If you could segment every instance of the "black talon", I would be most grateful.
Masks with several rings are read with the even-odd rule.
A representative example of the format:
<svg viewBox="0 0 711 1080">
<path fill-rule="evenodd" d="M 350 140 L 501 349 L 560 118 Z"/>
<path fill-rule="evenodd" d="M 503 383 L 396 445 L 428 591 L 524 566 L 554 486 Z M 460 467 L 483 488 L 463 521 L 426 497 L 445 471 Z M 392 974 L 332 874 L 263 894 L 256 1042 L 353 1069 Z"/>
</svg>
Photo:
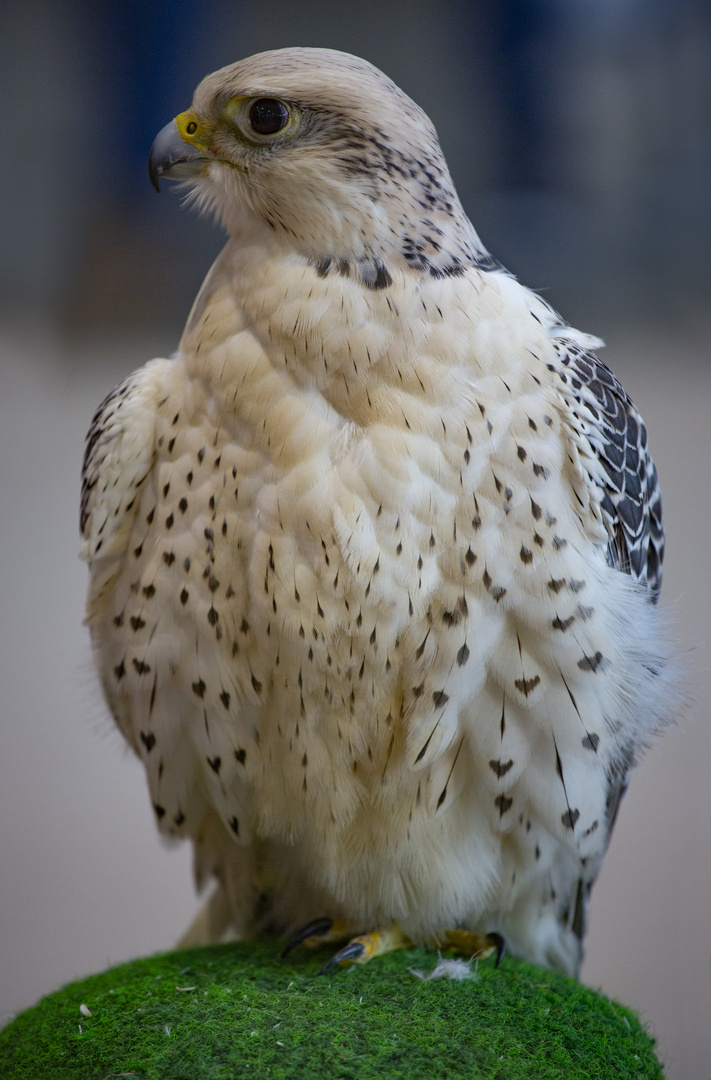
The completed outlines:
<svg viewBox="0 0 711 1080">
<path fill-rule="evenodd" d="M 499 933 L 494 932 L 486 934 L 487 940 L 491 946 L 495 948 L 496 952 L 496 956 L 495 967 L 498 967 L 506 951 L 506 944 L 504 938 Z"/>
<path fill-rule="evenodd" d="M 293 933 L 290 937 L 281 954 L 281 958 L 285 958 L 295 947 L 311 936 L 324 936 L 332 930 L 333 920 L 327 917 L 320 917 L 312 921 Z"/>
<path fill-rule="evenodd" d="M 321 975 L 325 974 L 345 960 L 354 959 L 361 956 L 365 950 L 365 945 L 360 942 L 351 942 L 336 953 L 331 958 L 321 969 L 318 974 Z"/>
</svg>

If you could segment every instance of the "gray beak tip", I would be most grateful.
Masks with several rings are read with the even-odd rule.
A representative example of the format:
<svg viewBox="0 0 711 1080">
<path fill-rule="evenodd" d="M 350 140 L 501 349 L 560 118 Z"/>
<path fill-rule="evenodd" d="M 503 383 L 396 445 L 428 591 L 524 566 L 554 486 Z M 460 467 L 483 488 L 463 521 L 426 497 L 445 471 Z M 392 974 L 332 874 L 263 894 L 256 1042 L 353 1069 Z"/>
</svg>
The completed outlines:
<svg viewBox="0 0 711 1080">
<path fill-rule="evenodd" d="M 185 142 L 181 137 L 175 120 L 171 120 L 157 135 L 151 148 L 148 165 L 150 180 L 155 189 L 160 193 L 160 177 L 165 176 L 171 179 L 186 179 L 199 175 L 207 161 L 201 151 Z"/>
</svg>

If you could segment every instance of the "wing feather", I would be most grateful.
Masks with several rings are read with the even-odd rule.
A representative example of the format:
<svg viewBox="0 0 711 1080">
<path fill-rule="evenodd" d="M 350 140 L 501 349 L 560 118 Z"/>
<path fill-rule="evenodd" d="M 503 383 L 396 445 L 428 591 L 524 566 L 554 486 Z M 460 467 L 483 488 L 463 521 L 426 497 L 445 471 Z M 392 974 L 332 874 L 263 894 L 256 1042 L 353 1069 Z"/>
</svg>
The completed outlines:
<svg viewBox="0 0 711 1080">
<path fill-rule="evenodd" d="M 609 539 L 607 554 L 608 563 L 648 587 L 651 601 L 656 604 L 661 586 L 664 540 L 661 495 L 656 468 L 649 452 L 646 427 L 632 400 L 607 366 L 592 352 L 581 349 L 572 342 L 561 340 L 554 343 L 560 359 L 558 371 L 561 381 L 560 390 L 568 406 L 572 424 L 577 434 L 586 438 L 593 452 L 596 468 L 591 480 L 602 488 L 601 507 Z"/>
<path fill-rule="evenodd" d="M 650 602 L 657 603 L 661 586 L 664 539 L 661 494 L 656 468 L 649 452 L 646 427 L 633 402 L 611 370 L 593 352 L 559 329 L 554 336 L 553 344 L 559 361 L 554 367 L 560 379 L 558 389 L 567 406 L 569 420 L 575 436 L 589 446 L 591 463 L 588 482 L 602 492 L 600 507 L 608 539 L 606 555 L 608 565 L 628 575 L 647 588 Z M 610 764 L 607 775 L 606 809 L 608 845 L 635 763 L 635 747 L 627 744 Z M 581 879 L 575 907 L 574 926 L 581 940 L 584 933 L 587 907 L 592 881 L 585 882 Z"/>
</svg>

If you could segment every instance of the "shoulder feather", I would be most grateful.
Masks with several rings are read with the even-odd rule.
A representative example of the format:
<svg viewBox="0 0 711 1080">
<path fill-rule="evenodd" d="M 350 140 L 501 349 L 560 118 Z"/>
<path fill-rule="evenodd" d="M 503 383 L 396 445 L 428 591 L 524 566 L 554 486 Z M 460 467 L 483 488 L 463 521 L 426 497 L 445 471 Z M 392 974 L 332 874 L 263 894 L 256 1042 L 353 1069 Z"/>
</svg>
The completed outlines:
<svg viewBox="0 0 711 1080">
<path fill-rule="evenodd" d="M 125 550 L 133 523 L 137 493 L 152 468 L 155 452 L 155 423 L 157 407 L 174 361 L 157 359 L 140 368 L 121 383 L 106 397 L 97 410 L 88 433 L 83 464 L 80 527 L 84 541 L 80 551 L 81 557 L 89 561 L 121 554 Z"/>
</svg>

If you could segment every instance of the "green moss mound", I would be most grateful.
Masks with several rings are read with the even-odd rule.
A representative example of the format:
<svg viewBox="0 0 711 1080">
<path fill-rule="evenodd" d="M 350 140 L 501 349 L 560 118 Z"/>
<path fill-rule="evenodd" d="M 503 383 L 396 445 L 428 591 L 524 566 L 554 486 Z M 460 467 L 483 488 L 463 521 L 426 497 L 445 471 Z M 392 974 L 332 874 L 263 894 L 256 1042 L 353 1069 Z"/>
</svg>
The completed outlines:
<svg viewBox="0 0 711 1080">
<path fill-rule="evenodd" d="M 362 966 L 317 976 L 326 954 L 299 950 L 283 962 L 277 942 L 266 940 L 176 952 L 136 961 L 69 985 L 19 1016 L 0 1033 L 0 1076 L 5 1080 L 99 1080 L 119 1076 L 150 1080 L 231 1080 L 239 1078 L 359 1080 L 370 1077 L 434 1080 L 463 1077 L 508 1080 L 663 1078 L 651 1040 L 631 1011 L 558 974 L 505 958 L 497 970 L 490 959 L 472 969 L 472 977 L 460 981 L 418 978 L 411 969 L 430 974 L 438 957 L 421 949 L 403 950 Z"/>
</svg>

